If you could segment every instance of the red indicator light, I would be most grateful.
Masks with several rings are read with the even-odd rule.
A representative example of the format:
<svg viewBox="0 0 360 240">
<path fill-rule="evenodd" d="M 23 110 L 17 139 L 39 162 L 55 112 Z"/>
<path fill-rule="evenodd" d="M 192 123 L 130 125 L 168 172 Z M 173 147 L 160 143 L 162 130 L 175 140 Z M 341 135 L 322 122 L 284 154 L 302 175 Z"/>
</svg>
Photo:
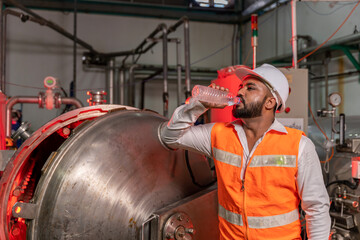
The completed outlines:
<svg viewBox="0 0 360 240">
<path fill-rule="evenodd" d="M 288 107 L 286 108 L 285 109 L 285 113 L 289 113 L 291 109 Z"/>
</svg>

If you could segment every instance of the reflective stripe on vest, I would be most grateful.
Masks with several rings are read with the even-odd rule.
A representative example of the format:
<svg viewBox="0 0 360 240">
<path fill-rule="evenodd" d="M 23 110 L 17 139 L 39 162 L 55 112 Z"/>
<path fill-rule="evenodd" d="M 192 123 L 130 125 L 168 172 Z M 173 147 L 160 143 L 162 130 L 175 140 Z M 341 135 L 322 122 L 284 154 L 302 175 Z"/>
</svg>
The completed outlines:
<svg viewBox="0 0 360 240">
<path fill-rule="evenodd" d="M 276 167 L 296 167 L 296 156 L 294 155 L 257 155 L 259 156 L 254 156 L 249 166 L 250 167 L 267 167 L 271 166 Z"/>
<path fill-rule="evenodd" d="M 242 226 L 243 226 L 243 224 L 242 215 L 234 213 L 225 209 L 224 207 L 219 204 L 218 205 L 218 212 L 219 216 L 226 220 L 226 221 L 235 225 Z"/>
<path fill-rule="evenodd" d="M 261 217 L 248 217 L 248 222 L 249 228 L 253 228 L 260 229 L 270 228 L 282 226 L 289 224 L 299 219 L 299 214 L 298 209 L 293 210 L 293 211 L 283 214 L 271 216 Z"/>
<path fill-rule="evenodd" d="M 241 167 L 241 156 L 215 148 L 214 146 L 213 149 L 213 154 L 216 160 L 233 166 L 240 167 Z"/>
</svg>

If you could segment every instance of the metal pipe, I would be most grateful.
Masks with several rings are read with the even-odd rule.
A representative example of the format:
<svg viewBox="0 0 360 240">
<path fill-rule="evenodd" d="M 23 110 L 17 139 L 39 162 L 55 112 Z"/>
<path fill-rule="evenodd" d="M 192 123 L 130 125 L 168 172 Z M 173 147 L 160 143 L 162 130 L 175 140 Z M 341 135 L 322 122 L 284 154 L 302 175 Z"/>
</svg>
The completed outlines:
<svg viewBox="0 0 360 240">
<path fill-rule="evenodd" d="M 232 65 L 235 65 L 236 64 L 236 60 L 237 46 L 236 48 L 237 42 L 237 31 L 238 29 L 237 24 L 234 24 L 233 28 L 232 45 Z"/>
<path fill-rule="evenodd" d="M 297 57 L 297 29 L 296 12 L 296 0 L 292 0 L 291 2 L 292 14 L 292 43 L 293 61 L 293 68 L 296 69 L 298 68 Z"/>
<path fill-rule="evenodd" d="M 345 144 L 345 114 L 341 113 L 339 116 L 340 121 L 339 126 L 340 124 L 339 139 L 339 145 L 342 146 Z"/>
<path fill-rule="evenodd" d="M 66 105 L 73 105 L 77 108 L 79 108 L 83 107 L 83 105 L 81 101 L 75 98 L 63 97 L 65 98 L 61 98 L 61 104 Z"/>
<path fill-rule="evenodd" d="M 23 96 L 16 96 L 9 99 L 6 104 L 6 124 L 5 129 L 6 137 L 10 137 L 11 135 L 11 127 L 12 117 L 11 115 L 13 106 L 18 103 L 40 103 L 42 100 L 40 96 L 35 97 Z"/>
<path fill-rule="evenodd" d="M 184 40 L 185 58 L 185 83 L 186 87 L 185 98 L 187 99 L 190 95 L 190 87 L 191 83 L 190 70 L 190 46 L 189 27 L 189 21 L 186 17 L 186 19 L 184 19 Z"/>
<path fill-rule="evenodd" d="M 129 71 L 129 75 L 128 92 L 128 101 L 129 105 L 134 107 L 135 105 L 135 88 L 134 83 L 135 85 L 134 76 L 134 70 L 139 67 L 141 66 L 137 64 L 133 64 L 135 65 L 130 66 Z"/>
<path fill-rule="evenodd" d="M 121 69 L 119 72 L 119 101 L 120 105 L 124 105 L 125 98 L 124 93 L 125 95 L 125 70 Z"/>
<path fill-rule="evenodd" d="M 6 121 L 5 132 L 7 137 L 11 137 L 11 130 L 12 114 L 11 116 L 13 106 L 18 103 L 22 103 L 39 104 L 40 107 L 43 103 L 42 95 L 40 93 L 39 96 L 16 96 L 9 99 L 6 104 Z M 83 107 L 82 103 L 77 99 L 75 98 L 70 98 L 64 97 L 66 98 L 60 98 L 61 104 L 67 105 L 68 104 L 73 105 L 79 108 Z"/>
<path fill-rule="evenodd" d="M 162 24 L 161 27 L 162 27 L 163 37 L 163 78 L 164 76 L 163 83 L 163 114 L 166 118 L 168 115 L 168 104 L 169 100 L 168 87 L 168 45 L 167 31 L 167 28 L 165 24 Z"/>
<path fill-rule="evenodd" d="M 176 43 L 176 56 L 177 74 L 177 104 L 179 107 L 181 103 L 181 99 L 182 81 L 182 67 L 180 63 L 180 47 L 179 49 L 180 40 L 178 39 Z"/>
<path fill-rule="evenodd" d="M 326 108 L 328 111 L 329 99 L 328 101 L 329 92 L 328 94 L 329 89 L 328 82 L 328 65 L 329 61 L 328 63 L 327 59 L 325 59 L 324 66 L 325 82 L 325 90 L 326 104 Z"/>
<path fill-rule="evenodd" d="M 64 36 L 72 40 L 73 41 L 77 41 L 78 44 L 94 53 L 98 53 L 98 52 L 94 50 L 92 46 L 80 39 L 79 38 L 75 39 L 74 35 L 71 34 L 58 25 L 53 23 L 53 22 L 47 20 L 34 12 L 27 8 L 23 5 L 13 0 L 6 0 L 7 4 L 12 5 L 18 8 L 32 16 L 38 18 L 43 24 L 44 25 L 54 30 Z"/>
<path fill-rule="evenodd" d="M 144 109 L 145 107 L 145 86 L 146 82 L 153 79 L 159 75 L 159 74 L 163 72 L 163 69 L 160 69 L 156 71 L 156 72 L 145 78 L 141 81 L 141 96 L 140 105 L 140 109 Z M 160 79 L 163 80 L 163 77 Z"/>
<path fill-rule="evenodd" d="M 113 58 L 108 61 L 108 79 L 107 83 L 108 101 L 109 104 L 114 104 L 114 85 L 115 67 L 114 69 L 115 62 L 114 58 Z"/>
</svg>

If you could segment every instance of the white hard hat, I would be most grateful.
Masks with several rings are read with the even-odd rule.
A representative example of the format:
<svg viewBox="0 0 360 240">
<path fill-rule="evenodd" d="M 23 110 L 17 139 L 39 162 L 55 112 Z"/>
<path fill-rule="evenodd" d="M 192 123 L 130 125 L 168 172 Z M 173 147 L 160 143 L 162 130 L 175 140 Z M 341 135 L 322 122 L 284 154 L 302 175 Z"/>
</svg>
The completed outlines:
<svg viewBox="0 0 360 240">
<path fill-rule="evenodd" d="M 235 74 L 241 79 L 247 76 L 252 75 L 256 76 L 263 80 L 269 88 L 273 94 L 277 101 L 277 105 L 278 109 L 276 109 L 280 112 L 284 111 L 285 107 L 285 103 L 288 97 L 289 93 L 289 86 L 288 81 L 284 74 L 279 70 L 275 67 L 269 64 L 264 64 L 252 70 L 246 66 L 239 67 L 236 71 Z"/>
</svg>

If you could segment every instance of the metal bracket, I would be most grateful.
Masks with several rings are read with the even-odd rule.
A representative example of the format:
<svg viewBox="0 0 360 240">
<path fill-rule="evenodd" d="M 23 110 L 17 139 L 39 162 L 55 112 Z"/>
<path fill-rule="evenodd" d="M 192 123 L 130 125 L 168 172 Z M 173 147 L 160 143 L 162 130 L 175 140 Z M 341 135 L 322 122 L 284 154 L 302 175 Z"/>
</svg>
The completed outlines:
<svg viewBox="0 0 360 240">
<path fill-rule="evenodd" d="M 12 208 L 12 215 L 16 218 L 30 219 L 34 219 L 35 218 L 38 206 L 39 205 L 28 203 L 16 202 Z"/>
</svg>

